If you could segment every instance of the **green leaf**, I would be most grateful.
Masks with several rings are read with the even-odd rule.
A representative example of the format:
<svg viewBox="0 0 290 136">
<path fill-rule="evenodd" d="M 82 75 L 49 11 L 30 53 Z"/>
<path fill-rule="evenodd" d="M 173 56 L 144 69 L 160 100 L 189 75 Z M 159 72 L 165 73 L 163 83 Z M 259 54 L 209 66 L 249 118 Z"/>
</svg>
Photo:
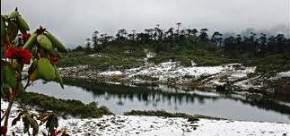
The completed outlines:
<svg viewBox="0 0 290 136">
<path fill-rule="evenodd" d="M 28 117 L 28 120 L 30 125 L 33 129 L 33 135 L 37 135 L 39 131 L 39 126 L 36 120 L 31 117 Z"/>
<path fill-rule="evenodd" d="M 53 45 L 57 48 L 58 51 L 62 52 L 66 52 L 66 49 L 62 42 L 59 41 L 61 40 L 59 40 L 49 32 L 46 33 L 46 34 L 48 38 L 52 41 Z"/>
<path fill-rule="evenodd" d="M 33 129 L 33 135 L 37 135 L 39 131 L 39 126 L 37 122 L 33 117 L 32 115 L 27 112 L 23 114 L 22 118 L 24 129 L 24 133 L 27 133 L 28 132 L 30 127 Z"/>
<path fill-rule="evenodd" d="M 51 81 L 55 79 L 56 78 L 55 69 L 54 67 L 47 58 L 42 58 L 38 60 L 37 63 L 37 68 L 39 77 L 47 81 Z"/>
<path fill-rule="evenodd" d="M 2 83 L 1 86 L 1 98 L 7 98 L 10 94 L 9 88 L 11 88 L 9 85 L 5 84 Z"/>
<path fill-rule="evenodd" d="M 63 88 L 61 89 L 64 89 L 63 81 L 61 76 L 59 72 L 55 66 L 56 77 L 55 81 L 59 83 L 61 84 L 59 85 Z"/>
<path fill-rule="evenodd" d="M 3 70 L 4 76 L 4 84 L 8 84 L 10 87 L 15 88 L 17 86 L 16 71 L 10 66 L 12 65 L 5 65 L 3 69 L 4 71 Z"/>
<path fill-rule="evenodd" d="M 6 26 L 3 18 L 1 15 L 1 44 L 3 40 L 4 41 L 6 34 Z"/>
<path fill-rule="evenodd" d="M 19 15 L 18 17 L 17 15 L 18 24 L 20 31 L 23 33 L 30 30 L 28 23 L 23 19 L 21 15 Z"/>
<path fill-rule="evenodd" d="M 11 12 L 9 16 L 9 19 L 13 19 L 17 17 L 18 15 L 19 17 L 19 13 L 16 9 L 15 11 Z"/>
<path fill-rule="evenodd" d="M 22 93 L 25 91 L 24 87 L 22 83 L 19 83 L 18 85 L 18 89 L 16 89 L 18 95 L 22 95 L 20 94 Z"/>
<path fill-rule="evenodd" d="M 51 134 L 53 131 L 55 130 L 53 129 L 58 127 L 58 119 L 56 115 L 57 114 L 51 114 L 48 119 L 46 125 L 46 127 L 49 131 Z"/>
<path fill-rule="evenodd" d="M 18 25 L 13 21 L 9 21 L 8 24 L 7 29 L 7 33 L 10 41 L 13 41 L 16 37 L 18 33 Z"/>
<path fill-rule="evenodd" d="M 29 130 L 30 126 L 27 116 L 28 116 L 27 113 L 22 116 L 22 120 L 24 128 L 23 132 L 24 130 L 24 133 L 27 133 Z"/>
<path fill-rule="evenodd" d="M 53 47 L 51 41 L 43 34 L 41 34 L 37 36 L 37 40 L 40 46 L 41 47 L 48 51 L 52 51 L 53 49 Z"/>
</svg>

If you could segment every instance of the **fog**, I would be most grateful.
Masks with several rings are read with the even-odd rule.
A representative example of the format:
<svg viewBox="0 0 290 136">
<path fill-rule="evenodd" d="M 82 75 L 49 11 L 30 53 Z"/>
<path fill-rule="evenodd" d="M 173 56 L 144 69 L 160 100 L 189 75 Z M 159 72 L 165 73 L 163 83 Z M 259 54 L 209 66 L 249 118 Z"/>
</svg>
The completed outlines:
<svg viewBox="0 0 290 136">
<path fill-rule="evenodd" d="M 102 33 L 114 34 L 119 28 L 125 28 L 129 31 L 134 30 L 141 31 L 146 28 L 153 27 L 159 23 L 162 29 L 166 29 L 170 27 L 175 27 L 177 22 L 182 22 L 182 27 L 201 28 L 207 28 L 213 31 L 217 31 L 231 33 L 237 33 L 249 28 L 265 31 L 289 33 L 289 23 L 290 17 L 289 12 L 289 0 L 1 0 L 1 13 L 6 14 L 18 7 L 23 16 L 28 19 L 32 29 L 34 29 L 42 25 L 62 39 L 69 47 L 74 47 L 83 44 L 86 38 L 91 36 L 92 32 L 96 30 Z"/>
</svg>

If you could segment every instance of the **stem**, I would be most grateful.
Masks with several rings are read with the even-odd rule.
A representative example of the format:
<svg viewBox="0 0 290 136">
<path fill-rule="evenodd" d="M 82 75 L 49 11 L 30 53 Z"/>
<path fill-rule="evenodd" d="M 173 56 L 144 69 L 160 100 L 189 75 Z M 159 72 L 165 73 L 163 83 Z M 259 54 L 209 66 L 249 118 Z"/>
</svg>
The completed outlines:
<svg viewBox="0 0 290 136">
<path fill-rule="evenodd" d="M 4 122 L 4 125 L 7 129 L 8 127 L 8 121 L 11 110 L 14 100 L 14 97 L 9 103 L 8 108 L 7 106 L 6 114 Z"/>
<path fill-rule="evenodd" d="M 7 114 L 7 110 L 6 110 L 3 115 L 1 119 L 1 123 L 3 119 L 4 119 Z"/>
<path fill-rule="evenodd" d="M 16 96 L 15 97 L 12 93 L 11 95 L 12 91 L 11 90 L 9 95 L 10 99 L 7 109 L 4 114 L 2 118 L 1 119 L 1 123 L 4 117 L 5 120 L 4 121 L 4 127 L 8 128 L 8 123 L 9 117 L 12 107 L 14 101 Z M 16 88 L 18 91 L 19 87 L 18 89 L 18 84 L 21 84 L 21 74 L 17 77 L 17 86 Z M 21 69 L 20 69 L 16 72 L 21 73 L 23 66 L 22 65 Z"/>
<path fill-rule="evenodd" d="M 30 84 L 30 81 L 28 80 L 24 88 L 25 91 Z"/>
</svg>

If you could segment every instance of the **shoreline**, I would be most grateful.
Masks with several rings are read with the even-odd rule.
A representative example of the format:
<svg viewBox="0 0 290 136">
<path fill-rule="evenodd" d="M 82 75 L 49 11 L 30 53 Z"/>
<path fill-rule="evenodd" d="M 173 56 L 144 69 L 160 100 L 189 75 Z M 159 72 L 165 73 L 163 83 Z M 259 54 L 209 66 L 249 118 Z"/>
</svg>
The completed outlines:
<svg viewBox="0 0 290 136">
<path fill-rule="evenodd" d="M 207 66 L 200 67 L 194 65 L 190 67 L 184 67 L 175 62 L 165 62 L 157 65 L 153 64 L 148 64 L 145 66 L 135 68 L 120 70 L 111 70 L 103 71 L 95 70 L 89 66 L 86 65 L 82 66 L 82 65 L 73 67 L 59 68 L 60 72 L 64 78 L 70 78 L 97 81 L 114 84 L 120 84 L 142 86 L 149 86 L 166 85 L 174 87 L 183 86 L 189 88 L 204 90 L 207 89 L 215 90 L 221 92 L 241 92 L 256 93 L 264 95 L 290 95 L 290 83 L 289 81 L 290 77 L 289 72 L 281 72 L 274 76 L 266 77 L 256 73 L 255 71 L 256 67 L 246 67 L 241 64 L 237 63 L 229 64 L 218 66 L 211 67 L 211 66 L 205 67 Z"/>
<path fill-rule="evenodd" d="M 239 136 L 246 135 L 259 135 L 263 136 L 282 135 L 286 135 L 290 134 L 290 129 L 289 131 L 290 124 L 286 123 L 253 122 L 249 121 L 242 121 L 224 120 L 204 118 L 193 118 L 192 121 L 185 117 L 173 116 L 175 114 L 161 113 L 166 115 L 164 116 L 159 116 L 145 115 L 149 113 L 144 112 L 139 115 L 134 115 L 134 111 L 131 115 L 105 115 L 100 118 L 79 118 L 71 117 L 66 119 L 62 118 L 59 118 L 59 129 L 66 129 L 69 134 L 73 134 L 78 136 L 85 135 L 112 135 L 116 136 L 125 135 L 131 136 L 140 135 L 163 135 L 165 134 L 169 136 L 178 135 L 183 135 L 187 136 L 196 135 L 208 135 L 206 136 L 221 135 L 228 136 L 235 135 Z M 10 127 L 9 133 L 15 132 L 15 134 L 23 135 L 22 123 L 17 123 L 14 127 Z M 11 115 L 9 120 L 10 124 L 13 118 L 16 117 L 19 104 L 14 104 L 13 106 Z M 8 103 L 1 99 L 1 109 L 5 109 Z M 39 133 L 45 132 L 45 127 L 41 125 Z M 32 108 L 32 111 L 36 113 L 35 109 Z M 153 113 L 149 111 L 150 115 Z"/>
<path fill-rule="evenodd" d="M 261 108 L 275 111 L 281 113 L 286 114 L 290 113 L 290 108 L 286 105 L 290 104 L 289 99 L 279 99 L 275 97 L 262 95 L 258 94 L 243 92 L 236 93 L 234 92 L 220 92 L 204 90 L 205 91 L 194 90 L 183 87 L 179 88 L 175 88 L 169 87 L 165 85 L 161 85 L 153 87 L 143 86 L 130 86 L 122 84 L 115 84 L 117 83 L 110 84 L 102 82 L 96 82 L 95 80 L 91 80 L 73 79 L 71 78 L 67 80 L 65 77 L 64 82 L 64 83 L 69 86 L 75 86 L 80 87 L 86 90 L 89 90 L 89 92 L 98 94 L 98 90 L 102 90 L 102 88 L 105 88 L 113 91 L 117 93 L 121 93 L 123 92 L 119 92 L 118 88 L 121 88 L 128 91 L 129 89 L 132 93 L 134 92 L 138 93 L 138 90 L 141 90 L 151 92 L 151 91 L 158 92 L 169 93 L 173 95 L 177 93 L 181 93 L 185 95 L 187 94 L 191 95 L 195 95 L 199 96 L 200 95 L 208 97 L 214 97 L 218 98 L 219 97 L 225 99 L 230 99 L 249 104 Z"/>
</svg>

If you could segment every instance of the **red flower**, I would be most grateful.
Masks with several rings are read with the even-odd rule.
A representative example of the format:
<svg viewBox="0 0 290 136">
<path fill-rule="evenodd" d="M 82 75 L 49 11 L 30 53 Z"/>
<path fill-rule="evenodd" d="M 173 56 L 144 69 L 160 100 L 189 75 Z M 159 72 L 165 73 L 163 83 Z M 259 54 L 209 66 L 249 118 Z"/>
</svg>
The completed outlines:
<svg viewBox="0 0 290 136">
<path fill-rule="evenodd" d="M 31 35 L 30 33 L 24 33 L 21 35 L 21 39 L 25 42 L 28 40 Z"/>
<path fill-rule="evenodd" d="M 32 57 L 32 53 L 28 50 L 24 48 L 20 48 L 19 52 L 20 56 L 21 59 L 23 63 L 28 64 L 29 64 Z"/>
<path fill-rule="evenodd" d="M 9 47 L 11 48 L 7 48 L 4 55 L 5 55 L 6 58 L 15 59 L 18 54 L 18 48 Z"/>
<path fill-rule="evenodd" d="M 32 57 L 32 55 L 30 51 L 24 48 L 17 48 L 11 47 L 7 49 L 6 48 L 5 54 L 4 54 L 6 58 L 13 59 L 17 59 L 21 61 L 21 62 L 25 64 L 29 64 Z"/>
</svg>

